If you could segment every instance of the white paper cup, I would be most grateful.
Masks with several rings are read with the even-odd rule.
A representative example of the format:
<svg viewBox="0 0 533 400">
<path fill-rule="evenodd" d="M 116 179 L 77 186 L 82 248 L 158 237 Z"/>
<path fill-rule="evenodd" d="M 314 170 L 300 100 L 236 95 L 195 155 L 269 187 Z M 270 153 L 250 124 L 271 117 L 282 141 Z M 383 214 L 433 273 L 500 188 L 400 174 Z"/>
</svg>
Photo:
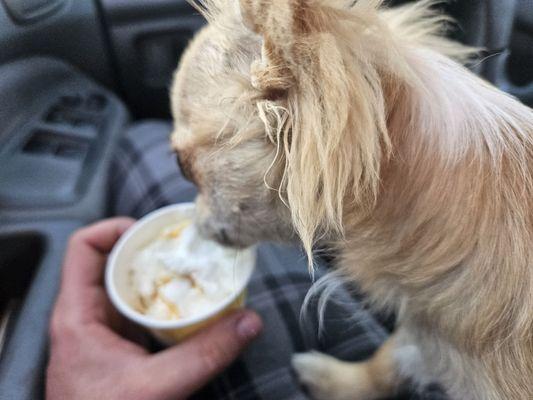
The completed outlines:
<svg viewBox="0 0 533 400">
<path fill-rule="evenodd" d="M 194 203 L 183 203 L 162 208 L 149 214 L 138 221 L 122 236 L 114 247 L 108 259 L 105 276 L 106 289 L 111 301 L 120 313 L 129 319 L 146 328 L 158 339 L 165 344 L 173 344 L 178 342 L 232 311 L 243 307 L 246 295 L 246 287 L 251 277 L 255 264 L 255 248 L 241 249 L 241 254 L 246 253 L 241 262 L 247 262 L 247 266 L 240 264 L 239 268 L 244 275 L 235 288 L 234 293 L 223 301 L 215 308 L 205 313 L 190 317 L 177 320 L 160 320 L 145 315 L 136 310 L 135 306 L 139 300 L 131 286 L 130 275 L 132 260 L 136 253 L 156 238 L 163 229 L 185 220 L 194 220 L 195 208 Z"/>
</svg>

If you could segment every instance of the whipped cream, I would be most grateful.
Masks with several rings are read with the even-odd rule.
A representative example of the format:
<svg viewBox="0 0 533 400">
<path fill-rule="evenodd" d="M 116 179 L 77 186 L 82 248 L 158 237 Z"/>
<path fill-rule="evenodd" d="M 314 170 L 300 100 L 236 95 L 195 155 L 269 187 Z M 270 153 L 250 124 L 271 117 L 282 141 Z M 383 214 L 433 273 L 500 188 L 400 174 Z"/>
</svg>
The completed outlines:
<svg viewBox="0 0 533 400">
<path fill-rule="evenodd" d="M 188 220 L 166 228 L 147 245 L 134 255 L 130 275 L 132 287 L 138 298 L 138 311 L 148 316 L 162 320 L 175 320 L 192 317 L 208 313 L 242 288 L 244 280 L 248 278 L 253 262 L 250 252 L 227 248 L 201 237 L 195 225 Z"/>
</svg>

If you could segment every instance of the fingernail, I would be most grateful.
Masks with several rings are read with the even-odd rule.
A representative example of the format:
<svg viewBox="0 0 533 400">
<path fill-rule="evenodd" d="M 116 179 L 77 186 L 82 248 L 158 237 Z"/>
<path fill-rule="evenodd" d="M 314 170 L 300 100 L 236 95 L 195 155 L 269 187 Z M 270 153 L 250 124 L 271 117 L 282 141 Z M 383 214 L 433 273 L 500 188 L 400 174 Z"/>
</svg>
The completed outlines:
<svg viewBox="0 0 533 400">
<path fill-rule="evenodd" d="M 250 340 L 258 336 L 262 328 L 262 323 L 259 317 L 254 313 L 248 312 L 239 319 L 237 323 L 236 329 L 238 336 L 245 340 Z"/>
</svg>

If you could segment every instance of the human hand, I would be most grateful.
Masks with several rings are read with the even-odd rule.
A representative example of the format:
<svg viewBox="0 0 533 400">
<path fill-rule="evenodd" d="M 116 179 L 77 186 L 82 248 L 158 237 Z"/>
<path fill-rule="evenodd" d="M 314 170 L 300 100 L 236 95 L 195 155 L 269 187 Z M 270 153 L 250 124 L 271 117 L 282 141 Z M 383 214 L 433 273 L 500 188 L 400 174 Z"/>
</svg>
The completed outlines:
<svg viewBox="0 0 533 400">
<path fill-rule="evenodd" d="M 125 218 L 116 218 L 101 222 L 80 230 L 71 237 L 65 257 L 61 287 L 51 320 L 50 332 L 51 346 L 46 382 L 46 400 L 77 399 L 128 400 L 173 400 L 186 398 L 227 367 L 258 334 L 262 328 L 261 320 L 254 312 L 243 310 L 222 319 L 183 343 L 155 354 L 151 354 L 138 344 L 125 338 L 129 323 L 117 313 L 109 302 L 103 286 L 104 267 L 107 255 L 117 240 L 135 221 Z"/>
</svg>

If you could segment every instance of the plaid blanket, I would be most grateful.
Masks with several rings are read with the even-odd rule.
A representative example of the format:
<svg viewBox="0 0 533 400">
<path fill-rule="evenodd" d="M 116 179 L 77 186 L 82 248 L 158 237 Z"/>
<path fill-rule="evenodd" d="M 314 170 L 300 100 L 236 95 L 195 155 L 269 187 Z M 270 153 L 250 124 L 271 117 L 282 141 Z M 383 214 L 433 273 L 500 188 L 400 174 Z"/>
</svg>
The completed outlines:
<svg viewBox="0 0 533 400">
<path fill-rule="evenodd" d="M 229 399 L 302 400 L 308 398 L 295 380 L 290 368 L 290 358 L 293 353 L 315 350 L 327 353 L 344 360 L 358 361 L 368 358 L 387 337 L 390 333 L 379 317 L 373 315 L 360 303 L 358 294 L 346 288 L 339 289 L 335 302 L 331 302 L 326 308 L 323 334 L 319 334 L 316 304 L 311 303 L 304 324 L 300 318 L 302 302 L 312 283 L 307 270 L 307 262 L 301 250 L 297 248 L 264 243 L 258 247 L 258 264 L 248 290 L 247 305 L 261 315 L 265 324 L 264 332 L 230 368 L 194 397 L 198 399 Z M 181 176 L 168 143 L 170 124 L 159 121 L 148 121 L 133 126 L 127 131 L 115 156 L 110 184 L 111 196 L 108 203 L 110 215 L 126 215 L 138 218 L 155 209 L 170 204 L 192 200 L 195 195 L 195 187 Z M 395 399 L 424 399 L 431 400 L 446 399 L 437 388 L 429 388 L 420 394 L 408 389 Z M 319 262 L 316 279 L 328 271 L 327 265 Z"/>
</svg>

